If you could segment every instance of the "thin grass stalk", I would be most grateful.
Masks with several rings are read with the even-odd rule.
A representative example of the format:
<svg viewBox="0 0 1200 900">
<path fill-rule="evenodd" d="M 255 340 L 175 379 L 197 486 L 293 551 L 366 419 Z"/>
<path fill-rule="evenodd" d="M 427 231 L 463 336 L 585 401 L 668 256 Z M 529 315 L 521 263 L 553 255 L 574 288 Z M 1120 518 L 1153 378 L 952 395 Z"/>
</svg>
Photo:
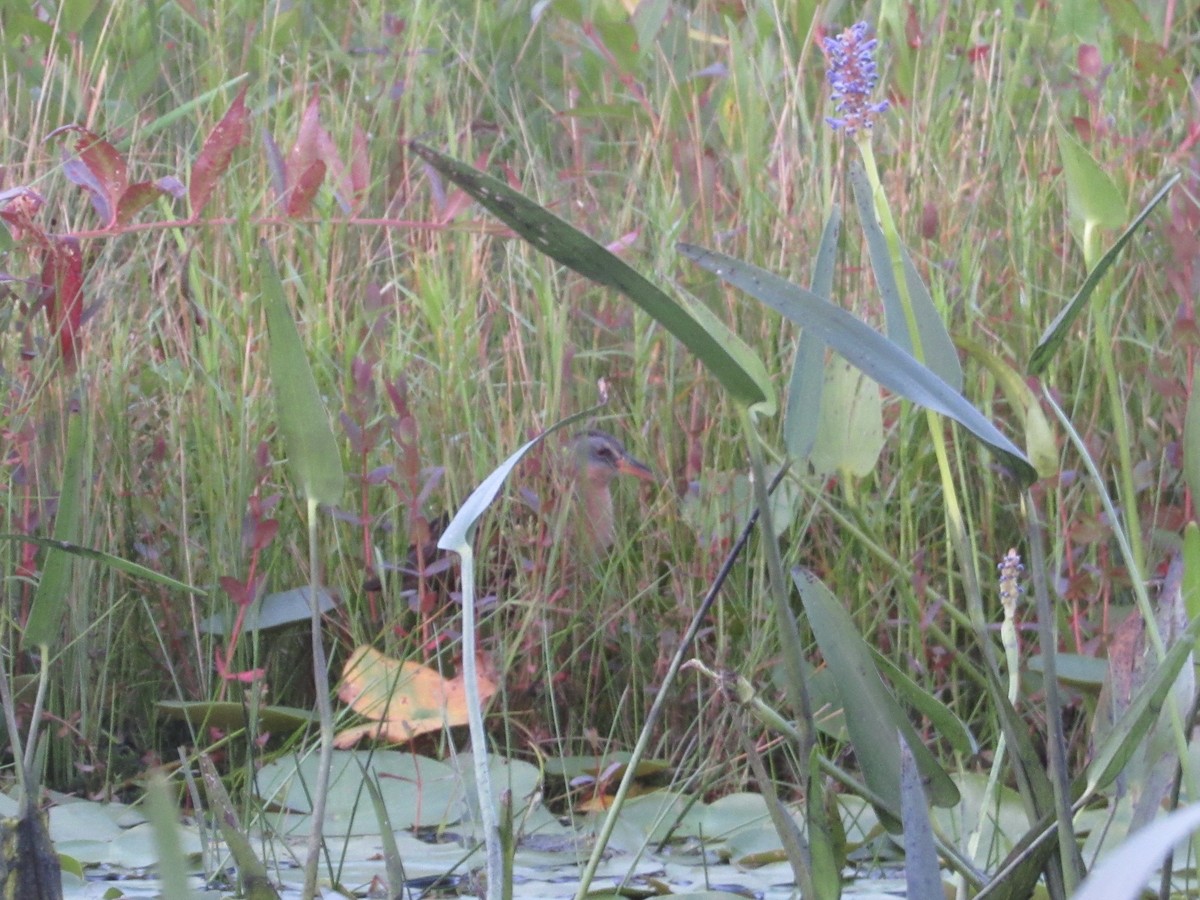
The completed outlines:
<svg viewBox="0 0 1200 900">
<path fill-rule="evenodd" d="M 312 900 L 316 897 L 319 860 L 323 842 L 323 823 L 327 801 L 333 756 L 334 726 L 326 656 L 323 644 L 323 631 L 318 589 L 318 561 L 317 528 L 318 501 L 310 495 L 307 499 L 310 574 L 309 591 L 313 669 L 319 724 L 319 751 L 317 779 L 312 800 L 312 824 L 306 848 L 305 875 L 303 894 L 304 900 Z"/>
<path fill-rule="evenodd" d="M 803 647 L 796 620 L 789 603 L 791 583 L 784 571 L 769 505 L 768 482 L 760 437 L 752 422 L 750 411 L 742 407 L 740 417 L 749 452 L 756 507 L 759 512 L 763 546 L 767 564 L 769 583 L 774 603 L 774 612 L 786 674 L 785 690 L 799 729 L 801 758 L 808 758 L 815 741 L 815 727 L 802 665 Z"/>
<path fill-rule="evenodd" d="M 1123 516 L 1119 519 L 1113 519 L 1114 525 L 1123 521 L 1128 540 L 1132 580 L 1139 581 L 1145 570 L 1145 552 L 1142 544 L 1140 520 L 1133 474 L 1133 464 L 1126 404 L 1122 396 L 1121 382 L 1116 369 L 1111 313 L 1108 304 L 1111 296 L 1106 290 L 1105 297 L 1092 299 L 1092 307 L 1095 311 L 1096 326 L 1093 330 L 1097 354 L 1110 409 L 1118 460 L 1117 475 Z M 1085 261 L 1089 270 L 1094 269 L 1094 261 L 1100 256 L 1099 229 L 1088 226 L 1085 230 Z M 1103 279 L 1103 284 L 1111 284 L 1111 274 Z"/>
<path fill-rule="evenodd" d="M 655 726 L 669 695 L 669 690 L 721 590 L 746 546 L 760 515 L 760 507 L 755 507 L 723 563 L 690 623 L 668 667 L 654 701 L 646 717 L 616 793 L 603 822 L 592 851 L 583 871 L 575 900 L 583 900 L 589 889 L 630 789 L 636 781 L 639 765 L 649 746 Z M 786 465 L 778 471 L 767 489 L 768 495 L 774 492 L 788 471 Z"/>
<path fill-rule="evenodd" d="M 1019 557 L 1012 560 L 1006 557 L 1004 565 L 1012 564 L 1012 571 L 1002 571 L 1000 592 L 1004 620 L 1001 625 L 1001 641 L 1004 648 L 1008 679 L 1008 701 L 1015 704 L 1020 694 L 1020 652 L 1019 639 L 1016 627 L 1016 606 L 1019 595 L 1016 579 L 1019 569 Z M 993 806 L 1000 783 L 1000 776 L 1004 767 L 1007 750 L 1007 735 L 1002 728 L 997 738 L 995 750 L 979 809 L 988 809 Z M 976 858 L 984 830 L 984 819 L 980 816 L 969 838 L 967 848 L 970 858 Z"/>
<path fill-rule="evenodd" d="M 814 876 L 812 852 L 807 841 L 789 814 L 775 789 L 774 782 L 748 732 L 749 714 L 739 705 L 736 715 L 738 736 L 747 760 L 763 794 L 768 813 L 793 871 L 796 875 L 802 897 L 824 897 L 818 891 Z M 809 836 L 815 836 L 816 829 L 810 823 Z M 826 852 L 831 849 L 827 843 Z M 811 772 L 807 781 L 811 782 Z"/>
<path fill-rule="evenodd" d="M 1032 493 L 1027 489 L 1021 496 L 1021 510 L 1025 519 L 1037 616 L 1037 627 L 1042 653 L 1047 722 L 1047 751 L 1050 777 L 1059 829 L 1058 845 L 1066 891 L 1074 893 L 1083 877 L 1075 842 L 1065 735 L 1061 713 L 1062 707 L 1057 678 L 1058 633 L 1056 616 L 1050 600 L 1045 577 L 1046 561 L 1041 527 Z"/>
</svg>

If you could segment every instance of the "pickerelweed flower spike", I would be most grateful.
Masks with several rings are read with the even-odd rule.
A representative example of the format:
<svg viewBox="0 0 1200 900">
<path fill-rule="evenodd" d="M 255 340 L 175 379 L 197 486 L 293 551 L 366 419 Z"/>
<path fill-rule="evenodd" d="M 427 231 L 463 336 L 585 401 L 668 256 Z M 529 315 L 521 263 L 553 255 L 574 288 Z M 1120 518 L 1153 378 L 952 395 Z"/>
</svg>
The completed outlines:
<svg viewBox="0 0 1200 900">
<path fill-rule="evenodd" d="M 861 129 L 868 130 L 872 127 L 874 117 L 887 109 L 889 104 L 886 100 L 871 103 L 870 98 L 877 84 L 878 77 L 874 53 L 879 41 L 868 37 L 868 26 L 866 22 L 858 22 L 835 37 L 826 37 L 823 43 L 828 56 L 827 77 L 832 90 L 836 116 L 826 118 L 827 123 L 836 130 L 843 129 L 852 136 Z"/>
</svg>

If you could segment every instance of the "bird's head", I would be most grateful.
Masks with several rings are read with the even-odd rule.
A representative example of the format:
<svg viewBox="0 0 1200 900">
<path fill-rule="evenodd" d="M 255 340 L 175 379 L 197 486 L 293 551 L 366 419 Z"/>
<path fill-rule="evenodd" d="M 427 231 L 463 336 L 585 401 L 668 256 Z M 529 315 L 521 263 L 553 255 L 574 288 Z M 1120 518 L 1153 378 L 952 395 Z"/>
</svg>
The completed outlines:
<svg viewBox="0 0 1200 900">
<path fill-rule="evenodd" d="M 656 476 L 648 466 L 628 453 L 623 444 L 616 438 L 604 432 L 589 430 L 574 438 L 580 477 L 591 486 L 606 489 L 613 478 L 619 474 L 627 474 L 646 481 L 656 481 Z"/>
<path fill-rule="evenodd" d="M 650 468 L 628 453 L 621 441 L 603 432 L 591 430 L 574 437 L 572 444 L 576 459 L 576 491 L 582 502 L 583 525 L 579 533 L 587 536 L 593 554 L 597 554 L 611 546 L 614 540 L 614 519 L 613 504 L 609 486 L 613 478 L 619 474 L 627 474 L 646 481 L 657 481 L 656 477 Z"/>
</svg>

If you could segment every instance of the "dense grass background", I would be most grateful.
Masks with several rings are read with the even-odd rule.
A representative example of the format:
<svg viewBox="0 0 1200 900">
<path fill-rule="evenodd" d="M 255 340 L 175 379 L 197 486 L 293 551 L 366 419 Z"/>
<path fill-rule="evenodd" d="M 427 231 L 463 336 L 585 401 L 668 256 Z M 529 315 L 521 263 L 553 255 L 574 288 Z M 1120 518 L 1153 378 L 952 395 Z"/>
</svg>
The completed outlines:
<svg viewBox="0 0 1200 900">
<path fill-rule="evenodd" d="M 1113 483 L 1143 545 L 1148 573 L 1163 562 L 1193 511 L 1181 477 L 1181 438 L 1195 344 L 1196 185 L 1194 139 L 1195 16 L 1172 22 L 1150 1 L 1112 16 L 1088 1 L 1029 9 L 1012 3 L 877 5 L 741 2 L 543 4 L 462 2 L 268 4 L 49 4 L 3 10 L 1 189 L 26 184 L 44 195 L 43 227 L 83 238 L 87 319 L 79 370 L 67 373 L 36 305 L 39 262 L 27 246 L 4 240 L 3 531 L 49 534 L 62 474 L 66 409 L 74 402 L 89 411 L 91 475 L 80 542 L 144 564 L 211 592 L 191 599 L 91 564 L 77 565 L 63 650 L 54 661 L 46 776 L 53 785 L 101 790 L 196 740 L 158 717 L 156 701 L 241 696 L 212 667 L 223 641 L 200 630 L 202 619 L 231 608 L 219 579 L 259 577 L 264 592 L 305 584 L 303 516 L 275 437 L 256 263 L 260 238 L 278 259 L 315 372 L 342 440 L 352 486 L 324 539 L 325 580 L 342 602 L 327 618 L 334 668 L 363 641 L 396 656 L 454 665 L 457 610 L 444 578 L 416 584 L 399 571 L 430 527 L 516 446 L 563 415 L 594 403 L 598 377 L 612 386 L 605 427 L 663 475 L 659 488 L 618 484 L 619 542 L 598 570 L 570 559 L 552 448 L 526 467 L 480 535 L 496 605 L 487 626 L 491 668 L 506 686 L 495 730 L 510 754 L 628 747 L 668 658 L 746 512 L 745 456 L 732 407 L 691 358 L 623 299 L 594 288 L 511 237 L 404 149 L 413 137 L 507 179 L 665 285 L 676 282 L 712 305 L 786 384 L 796 335 L 776 317 L 680 261 L 676 239 L 715 247 L 807 285 L 820 229 L 832 201 L 846 206 L 842 144 L 823 124 L 829 108 L 816 35 L 863 17 L 878 24 L 883 82 L 892 104 L 874 141 L 889 203 L 965 359 L 966 393 L 1021 443 L 1022 426 L 983 360 L 993 357 L 1020 371 L 1042 331 L 1086 275 L 1067 211 L 1054 123 L 1077 134 L 1138 210 L 1166 173 L 1183 167 L 1186 179 L 1124 256 L 1101 298 L 1113 333 L 1081 333 L 1043 376 Z M 788 561 L 810 565 L 843 600 L 870 641 L 975 726 L 985 748 L 992 737 L 973 652 L 961 636 L 963 591 L 948 543 L 931 445 L 922 419 L 889 403 L 887 448 L 868 478 L 816 478 L 798 469 L 790 483 Z M 159 202 L 128 228 L 103 233 L 83 191 L 64 178 L 57 126 L 80 123 L 127 152 L 134 179 L 181 178 L 246 74 L 252 131 L 200 221 L 184 225 L 186 202 Z M 1052 572 L 1065 650 L 1098 657 L 1130 599 L 1109 523 L 1062 436 L 1060 468 L 1036 486 L 1050 523 Z M 370 184 L 351 212 L 325 186 L 304 218 L 283 211 L 267 144 L 287 155 L 312 100 L 344 159 L 361 133 Z M 697 653 L 713 665 L 737 670 L 771 694 L 776 656 L 761 565 L 752 553 L 730 586 Z M 663 724 L 660 754 L 722 791 L 747 782 L 737 741 L 706 681 L 685 681 Z M 1019 540 L 1014 494 L 986 456 L 964 443 L 956 460 L 976 551 L 986 570 Z M 309 706 L 312 689 L 304 627 L 242 640 L 236 667 L 266 669 L 269 702 Z M 34 548 L 5 542 L 6 647 L 17 647 L 41 559 Z M 855 229 L 848 229 L 833 299 L 871 322 L 880 312 Z M 1096 367 L 1095 340 L 1112 343 L 1119 387 L 1115 398 Z M 1087 753 L 1088 706 L 1074 697 L 1074 756 Z M 254 550 L 245 535 L 266 518 L 279 519 L 278 535 Z M 33 671 L 29 655 L 11 654 L 13 674 Z"/>
</svg>

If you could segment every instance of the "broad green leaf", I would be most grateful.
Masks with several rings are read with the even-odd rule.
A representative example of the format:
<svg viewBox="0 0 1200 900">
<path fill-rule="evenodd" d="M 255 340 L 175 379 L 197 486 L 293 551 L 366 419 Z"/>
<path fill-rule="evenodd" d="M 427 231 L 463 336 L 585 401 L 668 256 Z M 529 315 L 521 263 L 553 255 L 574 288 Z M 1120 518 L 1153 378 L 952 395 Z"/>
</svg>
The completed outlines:
<svg viewBox="0 0 1200 900">
<path fill-rule="evenodd" d="M 22 645 L 27 648 L 51 645 L 58 637 L 71 583 L 72 555 L 54 546 L 47 552 L 22 639 Z M 86 464 L 86 425 L 83 412 L 70 413 L 63 478 L 53 532 L 54 541 L 69 543 L 78 540 L 83 497 L 90 482 Z"/>
<path fill-rule="evenodd" d="M 293 478 L 305 497 L 330 506 L 340 503 L 344 487 L 344 478 L 340 453 L 304 349 L 286 302 L 279 273 L 264 242 L 260 254 L 261 276 L 269 337 L 269 360 L 280 428 Z"/>
<path fill-rule="evenodd" d="M 899 748 L 895 737 L 897 729 L 903 734 L 928 785 L 931 801 L 940 806 L 952 806 L 960 800 L 957 788 L 919 736 L 892 695 L 888 691 L 875 667 L 871 651 L 841 604 L 813 573 L 795 568 L 791 574 L 800 594 L 808 620 L 826 663 L 834 675 L 846 715 L 846 724 L 859 766 L 869 787 L 888 804 L 889 809 L 877 808 L 876 812 L 892 831 L 900 827 L 890 810 L 901 808 Z"/>
<path fill-rule="evenodd" d="M 913 356 L 913 344 L 888 242 L 877 217 L 872 189 L 861 164 L 856 161 L 850 168 L 849 178 L 856 201 L 872 267 L 884 306 L 888 338 Z M 927 288 L 916 269 L 906 248 L 897 237 L 901 264 L 914 320 L 920 339 L 923 364 L 934 372 L 957 392 L 961 392 L 963 381 L 961 365 L 953 342 Z"/>
<path fill-rule="evenodd" d="M 1100 166 L 1083 145 L 1059 124 L 1056 129 L 1067 189 L 1069 211 L 1073 219 L 1083 223 L 1085 229 L 1120 227 L 1126 220 L 1127 214 L 1124 198 L 1110 176 Z"/>
<path fill-rule="evenodd" d="M 464 550 L 470 551 L 476 524 L 498 494 L 505 481 L 526 453 L 549 435 L 595 414 L 601 407 L 597 406 L 572 415 L 556 423 L 536 437 L 523 445 L 483 480 L 461 505 L 438 540 L 438 548 L 462 554 Z"/>
<path fill-rule="evenodd" d="M 692 351 L 738 402 L 750 407 L 764 407 L 769 415 L 775 404 L 773 389 L 762 365 L 745 344 L 723 325 L 713 331 L 714 316 L 705 323 L 612 253 L 580 231 L 500 181 L 419 143 L 410 142 L 411 149 L 546 255 L 599 284 L 616 289 L 628 297 Z"/>
<path fill-rule="evenodd" d="M 176 580 L 141 565 L 101 551 L 69 542 L 18 534 L 2 533 L 0 539 L 5 541 L 31 543 L 68 554 L 103 563 L 117 570 L 138 578 L 145 579 L 157 584 L 202 596 L 206 595 L 206 590 Z"/>
<path fill-rule="evenodd" d="M 1113 851 L 1102 858 L 1074 895 L 1074 900 L 1136 900 L 1142 896 L 1147 883 L 1161 865 L 1169 850 L 1200 828 L 1200 803 L 1176 811 L 1138 832 Z"/>
<path fill-rule="evenodd" d="M 1169 178 L 1107 252 L 1100 258 L 1074 297 L 1047 328 L 1031 356 L 1027 369 L 1029 374 L 1040 375 L 1066 339 L 1067 333 L 1082 311 L 1086 303 L 1123 248 L 1132 238 L 1152 211 L 1166 196 L 1180 178 L 1179 172 Z"/>
<path fill-rule="evenodd" d="M 823 476 L 838 474 L 843 477 L 865 478 L 873 470 L 885 444 L 881 397 L 878 384 L 840 357 L 834 357 L 826 362 L 818 433 L 810 456 L 810 463 L 817 474 Z"/>
<path fill-rule="evenodd" d="M 729 283 L 745 291 L 816 335 L 855 366 L 885 387 L 917 404 L 951 417 L 965 427 L 1004 461 L 1022 486 L 1036 481 L 1037 473 L 1017 447 L 960 394 L 898 346 L 850 314 L 806 290 L 766 271 L 718 253 L 682 243 L 678 248 L 682 254 Z"/>
<path fill-rule="evenodd" d="M 806 328 L 801 330 L 787 393 L 784 427 L 785 446 L 792 457 L 802 460 L 809 457 L 819 433 L 819 417 L 822 406 L 822 393 L 824 389 L 824 344 Z M 814 267 L 812 290 L 815 295 L 829 299 L 832 294 L 838 240 L 841 226 L 841 208 L 834 205 L 826 222 Z"/>
<path fill-rule="evenodd" d="M 311 617 L 310 588 L 306 586 L 266 595 L 249 606 L 242 624 L 242 631 L 246 633 L 274 628 L 301 621 L 308 622 Z M 202 633 L 225 635 L 232 624 L 231 616 L 215 614 L 201 621 L 198 627 Z M 319 610 L 323 614 L 337 606 L 333 596 L 326 589 L 318 588 L 317 595 Z"/>
<path fill-rule="evenodd" d="M 938 735 L 946 740 L 955 751 L 965 757 L 975 756 L 979 751 L 979 745 L 969 728 L 949 707 L 919 684 L 879 651 L 872 647 L 871 651 L 875 662 L 894 691 L 930 721 Z"/>
</svg>

